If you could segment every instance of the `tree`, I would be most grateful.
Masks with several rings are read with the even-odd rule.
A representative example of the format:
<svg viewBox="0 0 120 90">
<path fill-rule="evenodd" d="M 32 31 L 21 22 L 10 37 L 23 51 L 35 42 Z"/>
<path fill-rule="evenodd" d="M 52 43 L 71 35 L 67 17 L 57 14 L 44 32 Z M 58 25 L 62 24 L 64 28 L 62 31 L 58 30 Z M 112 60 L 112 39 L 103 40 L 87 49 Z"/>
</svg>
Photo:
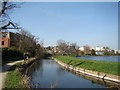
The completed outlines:
<svg viewBox="0 0 120 90">
<path fill-rule="evenodd" d="M 4 1 L 0 3 L 0 7 L 1 5 L 0 10 L 0 30 L 11 29 L 22 29 L 17 25 L 19 24 L 14 23 L 10 17 L 8 13 L 8 11 L 10 11 L 14 9 L 12 8 L 17 8 L 18 6 L 14 3 L 8 2 L 8 0 L 4 0 Z"/>
<path fill-rule="evenodd" d="M 110 48 L 106 46 L 107 47 L 103 47 L 104 51 L 104 55 L 110 55 L 110 50 L 109 52 Z"/>
<path fill-rule="evenodd" d="M 110 55 L 110 54 L 108 50 L 104 50 L 104 55 Z"/>
<path fill-rule="evenodd" d="M 70 47 L 69 52 L 70 53 L 73 55 L 77 56 L 78 54 L 78 49 L 77 51 L 78 47 L 76 43 L 70 43 Z"/>
<path fill-rule="evenodd" d="M 66 42 L 63 40 L 58 40 L 57 43 L 57 45 L 59 49 L 61 55 L 65 54 L 67 50 L 68 46 Z"/>
<path fill-rule="evenodd" d="M 61 55 L 65 54 L 66 55 L 71 55 L 69 54 L 76 55 L 77 53 L 77 44 L 75 43 L 70 43 L 63 40 L 58 40 L 57 43 L 57 45 L 59 49 Z"/>
<path fill-rule="evenodd" d="M 47 50 L 52 50 L 52 48 L 53 47 L 49 46 L 48 45 Z"/>
<path fill-rule="evenodd" d="M 39 56 L 43 55 L 42 54 L 42 50 L 43 50 L 41 45 L 43 44 L 38 43 L 38 41 L 36 37 L 28 32 L 24 30 L 22 30 L 22 29 L 17 23 L 13 22 L 9 15 L 9 11 L 13 10 L 11 11 L 13 11 L 14 8 L 18 8 L 19 7 L 18 4 L 12 2 L 8 2 L 8 0 L 2 0 L 4 1 L 0 3 L 0 31 L 2 30 L 11 29 L 15 29 L 19 30 L 19 32 L 15 34 L 14 33 L 12 39 L 11 37 L 12 42 L 15 42 L 10 44 L 12 45 L 10 46 L 13 46 L 19 50 L 24 53 L 24 52 L 28 52 L 32 55 L 30 56 L 36 56 L 34 55 Z"/>
<path fill-rule="evenodd" d="M 110 48 L 106 46 L 107 47 L 103 47 L 103 49 L 107 50 L 111 49 Z"/>
<path fill-rule="evenodd" d="M 93 48 L 91 51 L 92 56 L 93 55 L 95 55 L 95 50 Z"/>
<path fill-rule="evenodd" d="M 87 45 L 82 47 L 84 47 L 84 53 L 85 55 L 89 55 L 90 53 L 90 47 Z"/>
<path fill-rule="evenodd" d="M 114 51 L 115 52 L 116 51 L 112 50 L 110 51 L 110 55 L 115 55 Z"/>
<path fill-rule="evenodd" d="M 19 50 L 23 53 L 28 53 L 32 56 L 36 56 L 39 57 L 37 56 L 41 57 L 43 52 L 43 48 L 41 43 L 38 42 L 38 38 L 37 38 L 33 35 L 28 32 L 29 31 L 22 30 L 20 31 L 19 32 L 15 34 L 13 32 L 13 36 L 12 34 L 11 37 L 12 42 L 11 40 L 12 45 L 10 46 L 17 47 L 15 48 Z"/>
</svg>

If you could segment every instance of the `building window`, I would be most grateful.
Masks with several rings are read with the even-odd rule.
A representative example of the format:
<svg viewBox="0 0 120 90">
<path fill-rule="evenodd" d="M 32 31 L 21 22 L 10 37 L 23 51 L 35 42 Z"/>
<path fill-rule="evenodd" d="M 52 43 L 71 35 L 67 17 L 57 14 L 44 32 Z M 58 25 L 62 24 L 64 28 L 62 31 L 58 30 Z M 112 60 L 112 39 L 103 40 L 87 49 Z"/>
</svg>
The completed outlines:
<svg viewBox="0 0 120 90">
<path fill-rule="evenodd" d="M 4 41 L 2 41 L 2 45 L 4 45 Z"/>
</svg>

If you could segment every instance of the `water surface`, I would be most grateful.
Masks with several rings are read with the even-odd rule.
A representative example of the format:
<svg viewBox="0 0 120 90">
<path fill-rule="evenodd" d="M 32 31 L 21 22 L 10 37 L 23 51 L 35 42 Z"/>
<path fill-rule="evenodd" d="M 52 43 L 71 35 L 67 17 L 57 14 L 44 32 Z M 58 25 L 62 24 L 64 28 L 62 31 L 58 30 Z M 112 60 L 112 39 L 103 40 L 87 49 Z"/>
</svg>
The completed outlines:
<svg viewBox="0 0 120 90">
<path fill-rule="evenodd" d="M 36 62 L 35 63 L 32 68 L 34 70 L 31 74 L 31 79 L 30 84 L 32 88 L 103 88 L 107 86 L 108 85 L 104 85 L 106 84 L 104 81 L 96 80 L 95 81 L 91 79 L 89 80 L 90 79 L 85 79 L 86 76 L 75 75 L 75 74 L 67 70 L 65 70 L 58 65 L 54 60 L 41 60 L 40 62 L 40 60 Z"/>
</svg>

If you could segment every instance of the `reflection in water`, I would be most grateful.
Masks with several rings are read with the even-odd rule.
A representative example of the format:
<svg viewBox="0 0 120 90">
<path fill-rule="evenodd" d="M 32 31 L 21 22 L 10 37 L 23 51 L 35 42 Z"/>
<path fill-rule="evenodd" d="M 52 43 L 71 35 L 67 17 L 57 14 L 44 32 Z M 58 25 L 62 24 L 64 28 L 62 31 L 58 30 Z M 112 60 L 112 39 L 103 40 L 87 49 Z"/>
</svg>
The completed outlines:
<svg viewBox="0 0 120 90">
<path fill-rule="evenodd" d="M 52 83 L 50 88 L 56 88 L 58 84 L 58 81 L 57 80 Z"/>
<path fill-rule="evenodd" d="M 30 67 L 25 69 L 27 70 L 25 70 L 27 75 L 30 76 L 31 76 L 31 75 L 33 71 L 36 72 L 39 70 L 37 69 L 41 69 L 39 72 L 42 72 L 42 70 L 43 69 L 38 67 L 42 67 L 42 60 L 36 60 L 33 64 L 29 66 Z"/>
<path fill-rule="evenodd" d="M 105 81 L 102 79 L 92 77 L 88 75 L 83 74 L 81 73 L 82 74 L 76 73 L 75 72 L 65 69 L 68 71 L 75 74 L 76 75 L 80 77 L 82 77 L 86 79 L 91 81 L 92 84 L 98 83 L 99 84 L 107 86 L 117 86 L 119 84 L 117 83 L 113 82 L 115 83 L 109 81 Z"/>
<path fill-rule="evenodd" d="M 108 84 L 108 82 L 106 82 L 101 79 L 94 79 L 86 75 L 80 74 L 67 70 L 64 70 L 66 69 L 60 67 L 54 60 L 44 60 L 40 61 L 41 60 L 37 61 L 36 61 L 29 69 L 31 77 L 31 79 L 30 84 L 32 88 L 103 88 L 110 85 L 111 84 L 113 83 Z"/>
<path fill-rule="evenodd" d="M 58 67 L 57 69 L 56 67 L 56 75 L 59 76 L 66 74 L 68 73 L 66 72 L 62 69 Z"/>
</svg>

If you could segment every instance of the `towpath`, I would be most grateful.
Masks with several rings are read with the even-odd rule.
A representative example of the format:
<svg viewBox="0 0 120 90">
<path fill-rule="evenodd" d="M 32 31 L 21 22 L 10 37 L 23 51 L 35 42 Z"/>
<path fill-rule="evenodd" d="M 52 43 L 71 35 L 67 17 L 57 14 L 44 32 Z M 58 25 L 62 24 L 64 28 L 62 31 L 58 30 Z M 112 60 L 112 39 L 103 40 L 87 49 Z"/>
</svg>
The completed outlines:
<svg viewBox="0 0 120 90">
<path fill-rule="evenodd" d="M 0 67 L 0 82 L 1 80 L 0 85 L 0 90 L 4 87 L 5 79 L 9 69 L 10 69 L 10 67 L 19 62 L 23 62 L 25 60 L 18 60 L 20 61 L 16 61 L 9 63 L 8 63 L 5 65 Z"/>
</svg>

